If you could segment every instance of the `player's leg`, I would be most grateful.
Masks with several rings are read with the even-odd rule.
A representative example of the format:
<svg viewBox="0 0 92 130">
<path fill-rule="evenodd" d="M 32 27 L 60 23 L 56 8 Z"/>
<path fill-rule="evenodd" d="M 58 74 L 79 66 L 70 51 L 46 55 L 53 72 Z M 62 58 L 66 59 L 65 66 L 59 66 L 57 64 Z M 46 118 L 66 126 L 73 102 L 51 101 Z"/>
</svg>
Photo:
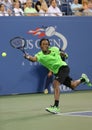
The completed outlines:
<svg viewBox="0 0 92 130">
<path fill-rule="evenodd" d="M 53 81 L 54 93 L 54 105 L 47 108 L 46 107 L 46 111 L 47 111 L 51 113 L 55 114 L 60 112 L 59 103 L 60 91 L 60 87 L 59 89 L 60 83 L 56 80 Z"/>
<path fill-rule="evenodd" d="M 47 94 L 49 89 L 49 87 L 53 80 L 53 76 L 50 76 L 50 78 L 47 74 L 45 81 L 44 93 Z"/>
<path fill-rule="evenodd" d="M 46 75 L 45 81 L 44 92 L 43 90 L 44 94 L 45 94 L 49 93 L 48 92 L 49 81 L 49 77 L 47 76 Z"/>
<path fill-rule="evenodd" d="M 82 83 L 85 82 L 80 79 L 77 80 L 71 81 L 70 86 L 68 85 L 70 88 L 74 89 Z"/>
<path fill-rule="evenodd" d="M 60 87 L 59 89 L 60 84 L 63 84 L 66 78 L 69 74 L 69 67 L 67 66 L 63 66 L 65 67 L 61 67 L 59 70 L 58 74 L 55 75 L 55 78 L 53 82 L 54 92 L 54 105 L 48 108 L 45 109 L 50 112 L 55 114 L 56 113 L 60 112 L 59 103 L 60 91 Z"/>
<path fill-rule="evenodd" d="M 76 80 L 73 80 L 68 76 L 65 81 L 64 84 L 65 85 L 68 87 L 69 87 L 74 90 L 76 87 L 82 83 L 86 83 L 88 86 L 92 86 L 92 84 L 89 79 L 87 75 L 86 74 L 82 74 L 80 79 Z"/>
</svg>

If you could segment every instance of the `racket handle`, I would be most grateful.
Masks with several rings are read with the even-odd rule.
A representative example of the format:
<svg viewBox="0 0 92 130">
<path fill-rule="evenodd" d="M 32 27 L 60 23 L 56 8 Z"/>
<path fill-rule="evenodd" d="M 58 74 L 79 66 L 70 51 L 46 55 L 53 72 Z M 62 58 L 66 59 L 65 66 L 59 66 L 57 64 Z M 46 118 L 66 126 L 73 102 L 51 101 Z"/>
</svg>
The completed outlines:
<svg viewBox="0 0 92 130">
<path fill-rule="evenodd" d="M 30 58 L 30 56 L 26 53 L 24 56 L 24 58 L 29 60 Z"/>
</svg>

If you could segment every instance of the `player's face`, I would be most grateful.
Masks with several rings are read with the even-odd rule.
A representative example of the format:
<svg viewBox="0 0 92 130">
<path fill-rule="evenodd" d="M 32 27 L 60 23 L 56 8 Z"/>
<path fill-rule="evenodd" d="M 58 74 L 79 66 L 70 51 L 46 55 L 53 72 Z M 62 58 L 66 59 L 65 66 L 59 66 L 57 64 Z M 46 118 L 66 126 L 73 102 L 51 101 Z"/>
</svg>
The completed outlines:
<svg viewBox="0 0 92 130">
<path fill-rule="evenodd" d="M 43 40 L 40 47 L 42 48 L 40 49 L 44 52 L 48 51 L 49 46 L 49 42 L 47 40 Z"/>
</svg>

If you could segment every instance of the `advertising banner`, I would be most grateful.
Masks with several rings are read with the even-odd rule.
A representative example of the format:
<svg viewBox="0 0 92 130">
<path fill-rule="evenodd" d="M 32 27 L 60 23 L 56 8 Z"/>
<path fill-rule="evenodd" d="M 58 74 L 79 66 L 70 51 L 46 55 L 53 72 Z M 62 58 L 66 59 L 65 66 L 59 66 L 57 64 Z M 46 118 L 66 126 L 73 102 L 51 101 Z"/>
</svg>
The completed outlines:
<svg viewBox="0 0 92 130">
<path fill-rule="evenodd" d="M 25 48 L 28 54 L 35 55 L 40 49 L 39 45 L 39 41 L 44 37 L 49 39 L 50 41 L 50 45 L 52 46 L 56 46 L 62 49 L 66 52 L 68 53 L 69 57 L 66 61 L 68 64 L 71 70 L 70 75 L 74 80 L 80 78 L 82 73 L 86 73 L 91 80 L 92 80 L 92 62 L 91 58 L 92 54 L 92 30 L 91 26 L 92 22 L 92 17 L 28 17 L 22 16 L 20 17 L 4 17 L 0 18 L 0 28 L 1 32 L 0 43 L 0 95 L 16 94 L 31 93 L 38 93 L 43 92 L 44 89 L 47 83 L 49 88 L 49 92 L 52 93 L 53 91 L 52 81 L 53 77 L 49 81 L 45 80 L 47 79 L 48 70 L 41 65 L 40 63 L 36 62 L 31 62 L 27 60 L 23 57 L 23 53 L 17 49 L 12 48 L 10 45 L 10 41 L 13 37 L 20 36 L 25 38 L 27 43 L 27 45 Z M 77 87 L 76 90 L 91 90 L 92 88 L 87 86 L 86 84 L 82 84 Z M 61 92 L 68 92 L 73 91 L 67 87 L 61 84 L 60 88 Z M 7 54 L 6 56 L 2 56 L 3 51 Z"/>
</svg>

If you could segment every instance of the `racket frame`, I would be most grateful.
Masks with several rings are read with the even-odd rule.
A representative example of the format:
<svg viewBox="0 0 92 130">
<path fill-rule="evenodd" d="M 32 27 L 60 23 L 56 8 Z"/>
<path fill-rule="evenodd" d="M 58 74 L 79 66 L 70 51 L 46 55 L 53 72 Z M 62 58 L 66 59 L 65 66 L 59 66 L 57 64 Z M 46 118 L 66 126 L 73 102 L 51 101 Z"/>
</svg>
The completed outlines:
<svg viewBox="0 0 92 130">
<path fill-rule="evenodd" d="M 24 47 L 26 46 L 26 42 L 25 38 L 18 36 L 16 37 L 15 37 L 10 40 L 10 44 L 13 48 L 21 50 L 26 56 L 27 53 L 25 51 Z M 24 45 L 20 44 L 22 45 L 19 47 L 15 47 L 12 43 L 15 39 L 19 39 L 24 41 Z"/>
</svg>

